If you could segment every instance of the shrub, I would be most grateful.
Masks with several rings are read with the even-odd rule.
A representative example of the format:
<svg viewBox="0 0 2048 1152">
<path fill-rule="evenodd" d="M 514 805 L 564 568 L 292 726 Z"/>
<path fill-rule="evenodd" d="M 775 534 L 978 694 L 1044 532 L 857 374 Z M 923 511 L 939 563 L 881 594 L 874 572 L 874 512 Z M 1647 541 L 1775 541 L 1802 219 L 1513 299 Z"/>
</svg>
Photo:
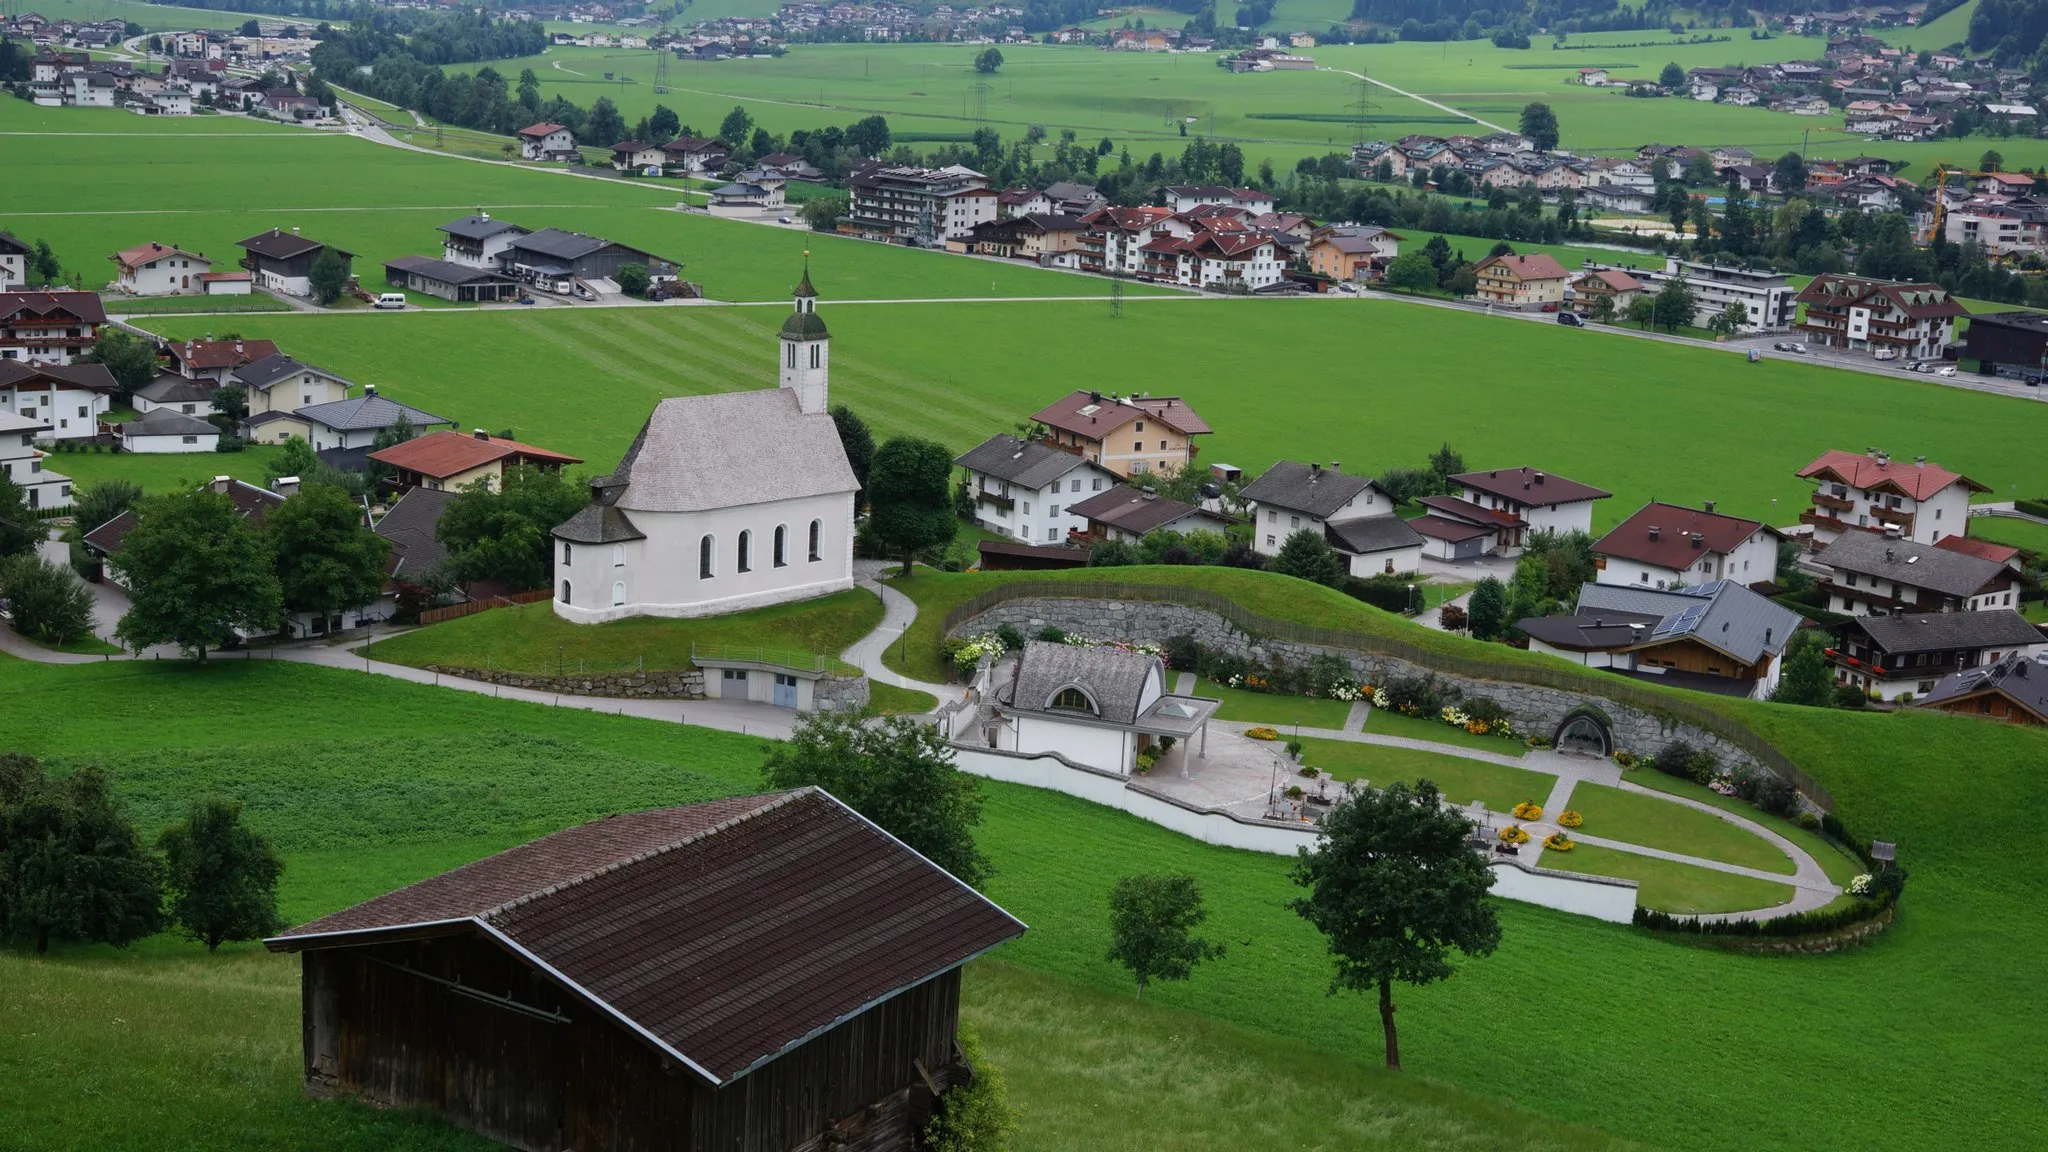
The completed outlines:
<svg viewBox="0 0 2048 1152">
<path fill-rule="evenodd" d="M 1762 811 L 1782 817 L 1792 817 L 1798 810 L 1798 793 L 1791 784 L 1774 774 L 1758 772 L 1755 776 L 1754 793 L 1751 802 Z"/>
<path fill-rule="evenodd" d="M 1329 653 L 1321 653 L 1311 658 L 1304 672 L 1305 686 L 1309 693 L 1321 697 L 1332 695 L 1338 687 L 1351 685 L 1353 674 L 1348 660 L 1341 656 Z"/>
<path fill-rule="evenodd" d="M 1626 750 L 1616 750 L 1612 755 L 1612 759 L 1623 769 L 1628 770 L 1636 767 L 1638 761 L 1636 756 L 1633 752 Z"/>
<path fill-rule="evenodd" d="M 1656 754 L 1650 765 L 1658 771 L 1671 776 L 1683 779 L 1691 779 L 1690 763 L 1696 751 L 1687 741 L 1679 740 L 1668 744 Z"/>
<path fill-rule="evenodd" d="M 0 597 L 9 601 L 15 630 L 37 642 L 61 644 L 77 640 L 92 632 L 94 600 L 91 590 L 66 567 L 50 563 L 31 552 L 0 562 Z"/>
<path fill-rule="evenodd" d="M 1268 726 L 1256 726 L 1245 730 L 1244 735 L 1250 739 L 1265 741 L 1272 741 L 1279 739 L 1279 734 L 1276 729 Z"/>
<path fill-rule="evenodd" d="M 1301 799 L 1305 794 L 1304 790 L 1298 785 L 1290 785 L 1285 791 L 1285 795 L 1290 799 Z"/>
<path fill-rule="evenodd" d="M 1490 728 L 1509 722 L 1511 718 L 1507 710 L 1491 698 L 1483 696 L 1466 697 L 1459 708 L 1471 720 L 1485 724 Z"/>
<path fill-rule="evenodd" d="M 1719 774 L 1719 760 L 1716 754 L 1706 749 L 1695 749 L 1686 761 L 1686 777 L 1703 786 L 1712 782 Z"/>
<path fill-rule="evenodd" d="M 1570 851 L 1575 845 L 1566 833 L 1560 831 L 1545 838 L 1544 843 L 1545 848 L 1553 851 L 1564 852 Z"/>
<path fill-rule="evenodd" d="M 1063 644 L 1067 642 L 1067 633 L 1058 626 L 1049 625 L 1041 629 L 1034 638 L 1046 642 Z"/>
<path fill-rule="evenodd" d="M 1170 668 L 1181 671 L 1199 671 L 1202 661 L 1202 648 L 1191 634 L 1183 633 L 1169 638 L 1165 646 L 1166 662 Z"/>
<path fill-rule="evenodd" d="M 1517 845 L 1527 843 L 1531 838 L 1530 834 L 1518 825 L 1508 825 L 1499 830 L 1498 839 L 1504 843 Z"/>
<path fill-rule="evenodd" d="M 1413 677 L 1393 677 L 1384 682 L 1375 694 L 1375 705 L 1390 708 L 1405 715 L 1435 715 L 1445 706 L 1456 702 L 1459 695 L 1458 689 L 1438 679 L 1434 673 Z M 1385 703 L 1379 700 L 1383 694 Z"/>
<path fill-rule="evenodd" d="M 1803 810 L 1798 813 L 1797 822 L 1801 828 L 1810 831 L 1818 831 L 1822 825 L 1821 817 L 1810 810 Z"/>
<path fill-rule="evenodd" d="M 1006 1147 L 1017 1126 L 1015 1114 L 1008 1101 L 1006 1080 L 1001 1071 L 986 1057 L 979 1037 L 972 1027 L 963 1022 L 957 1031 L 960 1047 L 975 1075 L 965 1084 L 953 1086 L 940 1097 L 924 1132 L 925 1146 L 935 1152 L 999 1152 Z"/>
<path fill-rule="evenodd" d="M 981 658 L 985 653 L 992 659 L 999 659 L 1008 650 L 1000 636 L 992 632 L 966 639 L 954 652 L 952 658 L 955 669 L 963 678 L 973 676 Z"/>
<path fill-rule="evenodd" d="M 1284 746 L 1285 750 L 1289 756 L 1298 759 L 1302 752 L 1303 746 L 1299 740 L 1288 740 Z"/>
<path fill-rule="evenodd" d="M 1408 582 L 1397 577 L 1382 574 L 1365 579 L 1347 576 L 1343 581 L 1342 590 L 1352 597 L 1388 612 L 1406 614 L 1413 605 L 1415 598 Z"/>
<path fill-rule="evenodd" d="M 1863 690 L 1855 685 L 1846 684 L 1836 687 L 1834 701 L 1836 707 L 1846 709 L 1861 709 L 1867 706 L 1867 698 Z"/>
<path fill-rule="evenodd" d="M 1219 652 L 1209 656 L 1207 673 L 1210 678 L 1220 683 L 1229 684 L 1234 680 L 1243 677 L 1250 669 L 1249 662 L 1244 658 L 1233 653 Z"/>
<path fill-rule="evenodd" d="M 1892 868 L 1870 876 L 1869 897 L 1840 908 L 1815 910 L 1762 921 L 1746 920 L 1713 921 L 1676 916 L 1639 906 L 1635 911 L 1633 921 L 1636 926 L 1660 932 L 1709 936 L 1785 938 L 1816 935 L 1837 930 L 1874 919 L 1895 904 L 1903 889 L 1906 875 L 1902 869 Z M 1896 880 L 1886 880 L 1895 874 Z"/>
<path fill-rule="evenodd" d="M 1312 779 L 1318 778 L 1320 774 L 1319 770 L 1312 766 L 1305 766 L 1300 770 L 1299 775 L 1305 778 Z"/>
<path fill-rule="evenodd" d="M 1006 623 L 998 626 L 995 633 L 1007 650 L 1021 650 L 1024 646 L 1025 640 L 1021 632 L 1013 625 Z"/>
<path fill-rule="evenodd" d="M 1467 611 L 1461 606 L 1447 602 L 1440 608 L 1439 623 L 1445 631 L 1458 632 L 1465 630 L 1469 623 Z"/>
<path fill-rule="evenodd" d="M 1160 750 L 1155 747 L 1149 747 L 1137 753 L 1136 762 L 1137 772 L 1142 775 L 1148 773 L 1157 763 L 1160 758 Z"/>
</svg>

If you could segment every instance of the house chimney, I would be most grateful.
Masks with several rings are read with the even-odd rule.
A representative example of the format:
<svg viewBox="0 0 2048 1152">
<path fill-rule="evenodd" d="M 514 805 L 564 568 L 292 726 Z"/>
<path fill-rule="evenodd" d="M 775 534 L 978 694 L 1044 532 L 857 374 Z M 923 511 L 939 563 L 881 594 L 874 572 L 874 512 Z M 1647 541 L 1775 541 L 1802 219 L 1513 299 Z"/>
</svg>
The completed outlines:
<svg viewBox="0 0 2048 1152">
<path fill-rule="evenodd" d="M 376 396 L 376 385 L 372 384 L 368 384 L 364 386 L 364 396 L 367 398 Z"/>
<path fill-rule="evenodd" d="M 1100 403 L 1103 397 L 1101 391 L 1091 391 L 1089 395 L 1092 403 Z"/>
<path fill-rule="evenodd" d="M 1695 532 L 1689 534 L 1690 543 L 1692 548 L 1696 550 L 1702 549 L 1704 539 L 1703 534 Z"/>
<path fill-rule="evenodd" d="M 487 441 L 490 437 L 483 428 L 473 428 L 473 438 L 480 441 Z"/>
<path fill-rule="evenodd" d="M 1919 468 L 1925 468 L 1927 464 L 1927 457 L 1924 455 L 1915 456 L 1915 466 Z"/>
<path fill-rule="evenodd" d="M 1716 505 L 1716 501 L 1710 499 L 1703 501 L 1703 510 L 1707 513 L 1711 514 L 1715 512 Z"/>
<path fill-rule="evenodd" d="M 1767 626 L 1764 639 L 1767 646 L 1772 641 L 1773 629 Z"/>
<path fill-rule="evenodd" d="M 1889 547 L 1885 549 L 1885 558 L 1888 563 L 1895 562 L 1896 559 L 1895 550 Z"/>
<path fill-rule="evenodd" d="M 1539 470 L 1534 473 L 1534 484 L 1541 485 L 1544 483 L 1546 478 L 1545 473 Z"/>
<path fill-rule="evenodd" d="M 1658 541 L 1660 538 L 1660 526 L 1653 524 L 1648 527 L 1648 537 L 1650 541 Z"/>
<path fill-rule="evenodd" d="M 300 228 L 297 226 L 293 226 L 291 230 L 292 233 L 295 237 L 300 235 Z"/>
<path fill-rule="evenodd" d="M 1310 465 L 1312 481 L 1319 478 L 1322 466 L 1319 462 L 1312 462 Z"/>
<path fill-rule="evenodd" d="M 232 483 L 231 476 L 222 475 L 213 477 L 211 484 L 212 491 L 219 494 L 225 494 L 229 489 Z"/>
<path fill-rule="evenodd" d="M 1335 472 L 1340 471 L 1340 462 L 1336 460 L 1332 460 L 1328 466 L 1330 471 Z"/>
<path fill-rule="evenodd" d="M 297 494 L 300 487 L 300 478 L 296 476 L 280 477 L 272 485 L 272 491 L 288 498 Z"/>
</svg>

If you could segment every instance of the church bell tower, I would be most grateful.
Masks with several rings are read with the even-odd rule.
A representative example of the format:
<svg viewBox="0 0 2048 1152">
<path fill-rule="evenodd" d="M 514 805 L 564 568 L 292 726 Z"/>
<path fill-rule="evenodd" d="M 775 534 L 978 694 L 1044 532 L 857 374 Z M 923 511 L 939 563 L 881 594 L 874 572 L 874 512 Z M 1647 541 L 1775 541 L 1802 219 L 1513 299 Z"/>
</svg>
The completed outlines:
<svg viewBox="0 0 2048 1152">
<path fill-rule="evenodd" d="M 828 409 L 829 334 L 823 319 L 816 313 L 817 295 L 808 275 L 808 255 L 806 251 L 803 276 L 794 293 L 794 310 L 785 321 L 779 333 L 779 387 L 794 390 L 801 412 L 808 414 L 824 414 Z"/>
</svg>

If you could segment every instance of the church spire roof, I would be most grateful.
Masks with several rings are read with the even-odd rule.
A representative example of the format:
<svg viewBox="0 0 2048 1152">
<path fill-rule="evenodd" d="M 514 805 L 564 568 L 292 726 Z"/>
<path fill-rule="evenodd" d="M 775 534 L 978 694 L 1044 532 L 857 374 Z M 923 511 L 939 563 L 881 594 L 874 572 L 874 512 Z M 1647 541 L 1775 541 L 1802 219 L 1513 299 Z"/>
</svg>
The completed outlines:
<svg viewBox="0 0 2048 1152">
<path fill-rule="evenodd" d="M 796 298 L 816 298 L 818 294 L 811 283 L 808 267 L 808 250 L 804 256 L 802 277 L 794 293 Z"/>
<path fill-rule="evenodd" d="M 779 332 L 780 339 L 799 342 L 829 339 L 829 333 L 824 322 L 816 312 L 817 293 L 811 283 L 808 271 L 808 251 L 806 251 L 802 278 L 794 293 L 796 307 L 786 319 Z"/>
</svg>

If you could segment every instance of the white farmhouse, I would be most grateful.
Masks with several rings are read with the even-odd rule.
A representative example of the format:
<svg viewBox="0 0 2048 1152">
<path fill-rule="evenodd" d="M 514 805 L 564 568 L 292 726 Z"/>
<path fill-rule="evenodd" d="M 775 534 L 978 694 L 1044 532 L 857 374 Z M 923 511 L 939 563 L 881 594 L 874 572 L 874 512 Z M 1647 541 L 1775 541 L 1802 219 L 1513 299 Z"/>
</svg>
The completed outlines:
<svg viewBox="0 0 2048 1152">
<path fill-rule="evenodd" d="M 1322 533 L 1329 524 L 1356 518 L 1394 514 L 1395 501 L 1369 478 L 1342 473 L 1335 462 L 1328 466 L 1281 460 L 1242 490 L 1242 498 L 1251 506 L 1254 517 L 1252 544 L 1261 555 L 1275 556 L 1295 530 L 1307 529 Z"/>
<path fill-rule="evenodd" d="M 164 408 L 160 408 L 120 425 L 119 440 L 121 451 L 142 454 L 161 454 L 213 452 L 217 450 L 219 429 L 210 422 Z"/>
<path fill-rule="evenodd" d="M 51 440 L 84 439 L 98 435 L 98 419 L 109 411 L 112 396 L 119 388 L 105 365 L 79 363 L 67 365 L 0 360 L 0 410 L 49 426 L 43 437 Z"/>
<path fill-rule="evenodd" d="M 153 296 L 206 292 L 204 277 L 211 272 L 213 262 L 198 254 L 155 242 L 151 242 L 115 253 L 110 259 L 117 265 L 118 273 L 113 289 L 133 296 Z"/>
<path fill-rule="evenodd" d="M 45 422 L 0 411 L 0 477 L 9 480 L 23 490 L 27 507 L 32 510 L 43 508 L 68 506 L 72 501 L 72 484 L 69 477 L 43 468 L 44 454 L 34 447 L 38 436 L 51 430 Z"/>
<path fill-rule="evenodd" d="M 1711 501 L 1698 510 L 1653 501 L 1593 544 L 1598 584 L 1670 589 L 1727 580 L 1747 587 L 1775 579 L 1780 532 L 1759 522 L 1715 513 Z"/>
<path fill-rule="evenodd" d="M 825 595 L 851 587 L 856 481 L 828 409 L 829 335 L 806 270 L 778 339 L 780 378 L 777 389 L 672 398 L 659 403 L 612 475 L 591 480 L 593 502 L 555 529 L 557 594 L 553 610 L 567 621 L 593 623 L 633 616 L 704 616 Z"/>
<path fill-rule="evenodd" d="M 1859 454 L 1831 449 L 1795 473 L 1800 478 L 1817 482 L 1810 506 L 1799 519 L 1813 528 L 1811 546 L 1822 549 L 1848 532 L 1859 530 L 1881 535 L 1896 530 L 1900 538 L 1920 544 L 1937 544 L 1945 537 L 1967 535 L 1971 494 L 1991 490 L 1978 482 L 1917 457 L 1914 464 L 1896 463 L 1882 451 Z"/>
<path fill-rule="evenodd" d="M 955 460 L 967 473 L 969 491 L 974 499 L 976 523 L 994 532 L 1035 544 L 1064 543 L 1070 534 L 1083 535 L 1090 529 L 1087 517 L 1077 508 L 1090 496 L 1119 486 L 1119 477 L 1081 455 L 1038 441 L 1028 441 L 1000 433 Z"/>
<path fill-rule="evenodd" d="M 1449 477 L 1454 494 L 1420 498 L 1426 514 L 1411 523 L 1415 530 L 1428 538 L 1426 554 L 1435 559 L 1456 561 L 1489 554 L 1510 557 L 1521 554 L 1529 536 L 1547 530 L 1561 535 L 1572 531 L 1590 532 L 1593 501 L 1611 496 L 1607 491 L 1526 467 L 1469 472 Z"/>
</svg>

